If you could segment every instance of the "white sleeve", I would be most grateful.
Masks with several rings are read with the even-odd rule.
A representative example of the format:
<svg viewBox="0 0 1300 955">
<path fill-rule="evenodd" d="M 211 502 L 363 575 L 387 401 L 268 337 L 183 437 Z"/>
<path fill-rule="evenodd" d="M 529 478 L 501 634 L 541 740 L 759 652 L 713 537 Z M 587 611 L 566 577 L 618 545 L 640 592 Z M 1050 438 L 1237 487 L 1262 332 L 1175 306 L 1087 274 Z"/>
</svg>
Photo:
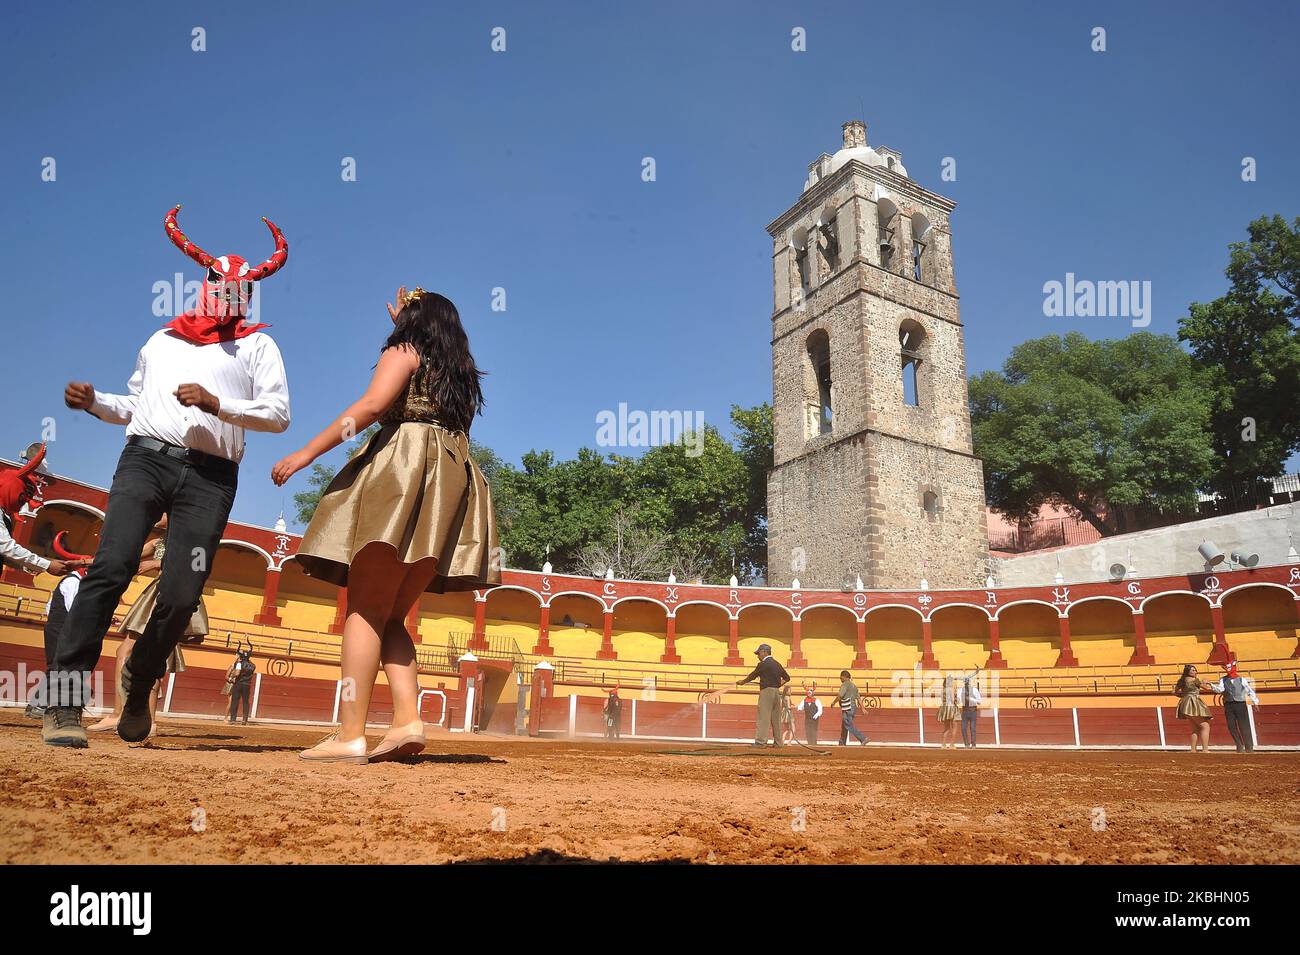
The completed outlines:
<svg viewBox="0 0 1300 955">
<path fill-rule="evenodd" d="M 976 685 L 972 684 L 971 687 L 971 697 L 969 705 L 978 706 L 982 701 L 982 696 Z"/>
<path fill-rule="evenodd" d="M 281 354 L 273 339 L 268 336 L 262 336 L 252 357 L 253 398 L 243 399 L 218 396 L 220 407 L 217 415 L 221 420 L 253 431 L 284 432 L 290 424 L 290 409 L 286 375 Z"/>
<path fill-rule="evenodd" d="M 1225 688 L 1224 679 L 1220 678 L 1217 682 L 1208 684 L 1207 685 L 1214 693 L 1221 694 L 1223 693 Z"/>
<path fill-rule="evenodd" d="M 119 395 L 95 391 L 92 405 L 88 412 L 108 423 L 125 425 L 130 422 L 136 410 L 141 392 L 145 366 L 144 349 L 138 353 L 135 371 L 128 382 L 128 395 Z"/>
<path fill-rule="evenodd" d="M 1248 700 L 1251 704 L 1258 706 L 1259 704 L 1259 700 L 1257 696 L 1253 685 L 1253 681 L 1248 678 L 1244 678 L 1243 682 Z"/>
<path fill-rule="evenodd" d="M 59 591 L 63 597 L 65 606 L 65 610 L 70 611 L 74 600 L 79 590 L 80 578 L 75 575 L 64 578 L 59 587 Z"/>
<path fill-rule="evenodd" d="M 3 520 L 0 520 L 0 559 L 22 566 L 29 573 L 47 570 L 50 565 L 50 561 L 37 555 L 24 547 L 14 540 Z"/>
</svg>

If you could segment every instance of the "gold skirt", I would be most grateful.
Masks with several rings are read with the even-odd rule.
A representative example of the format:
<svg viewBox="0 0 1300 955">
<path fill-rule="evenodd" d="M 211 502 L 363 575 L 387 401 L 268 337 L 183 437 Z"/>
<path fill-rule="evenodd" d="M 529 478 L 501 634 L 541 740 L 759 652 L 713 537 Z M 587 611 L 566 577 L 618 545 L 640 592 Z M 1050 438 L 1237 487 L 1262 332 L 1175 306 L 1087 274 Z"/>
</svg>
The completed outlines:
<svg viewBox="0 0 1300 955">
<path fill-rule="evenodd" d="M 954 704 L 944 704 L 940 706 L 937 715 L 937 719 L 941 722 L 950 722 L 961 718 L 961 710 Z"/>
<path fill-rule="evenodd" d="M 1176 712 L 1177 719 L 1187 719 L 1193 717 L 1207 719 L 1212 719 L 1212 713 L 1198 694 L 1185 694 L 1179 701 Z"/>
<path fill-rule="evenodd" d="M 297 551 L 297 560 L 308 575 L 346 587 L 349 566 L 362 549 L 372 543 L 387 543 L 405 565 L 436 557 L 438 570 L 426 590 L 433 593 L 473 590 L 501 582 L 496 528 L 489 485 L 470 455 L 468 436 L 431 423 L 405 422 L 383 426 L 360 453 L 343 466 L 323 494 Z"/>
</svg>

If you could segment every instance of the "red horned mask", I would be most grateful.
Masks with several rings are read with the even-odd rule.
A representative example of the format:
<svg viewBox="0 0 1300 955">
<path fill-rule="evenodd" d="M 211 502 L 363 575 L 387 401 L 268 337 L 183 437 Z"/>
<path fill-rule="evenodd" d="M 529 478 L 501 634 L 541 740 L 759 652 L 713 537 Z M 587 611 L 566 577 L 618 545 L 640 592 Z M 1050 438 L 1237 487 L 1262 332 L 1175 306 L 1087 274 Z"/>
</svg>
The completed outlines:
<svg viewBox="0 0 1300 955">
<path fill-rule="evenodd" d="M 275 240 L 275 252 L 259 265 L 252 266 L 241 256 L 230 254 L 214 257 L 193 243 L 177 224 L 176 217 L 181 206 L 177 205 L 165 216 L 164 225 L 167 235 L 179 249 L 207 270 L 196 308 L 174 319 L 168 326 L 179 335 L 198 344 L 242 338 L 266 326 L 245 324 L 253 294 L 253 283 L 269 276 L 279 270 L 287 260 L 288 244 L 278 227 L 271 221 L 263 217 Z"/>
<path fill-rule="evenodd" d="M 66 545 L 67 530 L 58 532 L 52 541 L 52 548 L 59 558 L 66 560 L 93 560 L 93 555 L 78 554 L 70 551 Z M 83 567 L 73 571 L 79 576 L 84 577 L 88 568 Z"/>
<path fill-rule="evenodd" d="M 31 456 L 24 466 L 15 471 L 8 471 L 0 475 L 0 508 L 13 514 L 17 511 L 24 497 L 28 497 L 37 490 L 40 485 L 37 479 L 32 476 L 46 456 L 46 447 L 43 443 L 37 452 Z"/>
</svg>

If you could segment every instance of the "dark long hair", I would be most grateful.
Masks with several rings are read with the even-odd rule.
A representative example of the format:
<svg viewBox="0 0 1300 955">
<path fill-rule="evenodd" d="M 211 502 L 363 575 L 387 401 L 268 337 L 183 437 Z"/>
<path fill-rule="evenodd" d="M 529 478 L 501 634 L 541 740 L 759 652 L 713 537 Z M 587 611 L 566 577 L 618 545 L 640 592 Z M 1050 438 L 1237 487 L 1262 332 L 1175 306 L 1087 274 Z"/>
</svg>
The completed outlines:
<svg viewBox="0 0 1300 955">
<path fill-rule="evenodd" d="M 1193 677 L 1191 672 L 1194 668 L 1194 664 L 1187 664 L 1175 686 L 1174 691 L 1175 695 L 1181 695 L 1188 690 L 1190 680 Z"/>
<path fill-rule="evenodd" d="M 436 407 L 439 419 L 447 429 L 468 432 L 475 416 L 481 412 L 484 402 L 480 381 L 485 373 L 478 369 L 471 353 L 467 336 L 455 305 L 446 297 L 437 293 L 425 292 L 400 310 L 393 330 L 380 351 L 409 343 L 420 357 L 420 366 L 415 374 Z"/>
</svg>

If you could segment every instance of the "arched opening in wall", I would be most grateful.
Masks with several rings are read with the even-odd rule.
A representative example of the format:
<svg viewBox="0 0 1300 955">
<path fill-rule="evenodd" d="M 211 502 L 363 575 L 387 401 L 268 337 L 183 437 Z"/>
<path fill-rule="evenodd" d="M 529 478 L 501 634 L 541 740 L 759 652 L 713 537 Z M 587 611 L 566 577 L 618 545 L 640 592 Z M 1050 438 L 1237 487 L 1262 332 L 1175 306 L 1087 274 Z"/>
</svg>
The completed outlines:
<svg viewBox="0 0 1300 955">
<path fill-rule="evenodd" d="M 1207 599 L 1191 594 L 1167 594 L 1150 599 L 1142 606 L 1147 646 L 1157 665 L 1174 665 L 1190 663 L 1203 663 L 1208 657 L 1213 645 L 1213 623 Z"/>
<path fill-rule="evenodd" d="M 1059 614 L 1054 606 L 1036 602 L 1007 605 L 998 614 L 1001 651 L 1009 668 L 1054 668 L 1060 650 L 1060 633 Z"/>
<path fill-rule="evenodd" d="M 604 606 L 597 598 L 588 595 L 566 594 L 554 598 L 551 603 L 550 622 L 550 642 L 557 657 L 572 657 L 595 660 L 603 640 Z"/>
<path fill-rule="evenodd" d="M 756 665 L 758 659 L 754 652 L 760 644 L 767 643 L 771 646 L 774 657 L 784 666 L 788 666 L 791 651 L 793 618 L 787 609 L 763 605 L 751 606 L 740 611 L 738 619 L 738 647 L 740 655 L 746 666 Z"/>
<path fill-rule="evenodd" d="M 810 334 L 806 342 L 805 355 L 805 438 L 809 439 L 832 431 L 834 414 L 829 335 L 824 329 L 817 329 Z"/>
<path fill-rule="evenodd" d="M 931 225 L 927 217 L 921 212 L 916 212 L 911 216 L 912 226 L 912 276 L 914 280 L 920 282 L 924 281 L 928 271 L 927 249 L 929 242 L 928 235 Z"/>
<path fill-rule="evenodd" d="M 540 598 L 534 593 L 510 587 L 497 587 L 488 592 L 485 609 L 485 632 L 490 644 L 495 640 L 513 640 L 520 651 L 527 653 L 536 645 L 538 637 L 540 608 Z"/>
<path fill-rule="evenodd" d="M 267 559 L 260 551 L 239 542 L 222 541 L 212 559 L 211 572 L 204 589 L 204 599 L 212 630 L 238 628 L 252 623 L 261 608 L 268 567 Z"/>
<path fill-rule="evenodd" d="M 723 607 L 707 604 L 690 604 L 679 608 L 676 615 L 676 649 L 684 665 L 697 664 L 720 664 L 725 660 L 729 631 L 729 616 Z"/>
<path fill-rule="evenodd" d="M 325 640 L 336 617 L 339 588 L 333 584 L 307 575 L 297 560 L 291 558 L 281 565 L 279 585 L 276 596 L 276 608 L 284 627 L 317 632 Z"/>
<path fill-rule="evenodd" d="M 619 602 L 614 609 L 612 624 L 612 642 L 619 660 L 646 662 L 658 662 L 664 652 L 666 637 L 666 611 L 662 606 L 652 601 L 638 598 Z"/>
<path fill-rule="evenodd" d="M 969 606 L 948 606 L 937 610 L 931 615 L 933 652 L 941 669 L 971 669 L 984 666 L 990 655 L 990 632 L 988 615 L 978 608 Z"/>
<path fill-rule="evenodd" d="M 818 257 L 819 279 L 825 279 L 840 268 L 841 260 L 841 249 L 838 231 L 836 211 L 834 207 L 828 204 L 819 214 L 815 226 Z"/>
<path fill-rule="evenodd" d="M 867 641 L 867 654 L 876 669 L 910 669 L 922 661 L 922 630 L 920 613 L 908 607 L 884 606 L 868 611 L 866 617 Z"/>
<path fill-rule="evenodd" d="M 812 264 L 809 258 L 809 251 L 808 230 L 803 227 L 798 227 L 792 233 L 791 246 L 794 256 L 794 263 L 798 287 L 805 292 L 810 288 L 812 279 Z"/>
<path fill-rule="evenodd" d="M 1297 605 L 1290 593 L 1279 586 L 1251 586 L 1229 593 L 1223 599 L 1225 633 L 1230 647 L 1240 661 L 1289 658 L 1296 648 L 1297 628 Z"/>
<path fill-rule="evenodd" d="M 1128 663 L 1135 645 L 1135 630 L 1132 611 L 1129 605 L 1117 599 L 1085 600 L 1072 606 L 1068 614 L 1072 650 L 1080 666 L 1122 666 Z"/>
<path fill-rule="evenodd" d="M 856 639 L 856 617 L 847 607 L 815 607 L 807 610 L 801 615 L 801 648 L 810 668 L 819 669 L 851 669 L 855 655 Z M 823 685 L 818 690 L 825 690 L 831 687 Z"/>
<path fill-rule="evenodd" d="M 923 357 L 923 352 L 927 336 L 925 330 L 920 323 L 912 319 L 905 319 L 899 326 L 900 360 L 900 372 L 904 405 L 920 406 L 921 383 L 920 378 Z"/>
<path fill-rule="evenodd" d="M 922 491 L 921 500 L 922 508 L 928 520 L 934 521 L 938 519 L 940 514 L 939 494 L 933 488 L 927 487 Z"/>
<path fill-rule="evenodd" d="M 894 258 L 897 245 L 896 236 L 896 222 L 899 211 L 897 206 L 891 199 L 881 197 L 877 202 L 878 237 L 880 257 L 879 263 L 882 268 L 890 271 L 894 270 Z"/>
</svg>

